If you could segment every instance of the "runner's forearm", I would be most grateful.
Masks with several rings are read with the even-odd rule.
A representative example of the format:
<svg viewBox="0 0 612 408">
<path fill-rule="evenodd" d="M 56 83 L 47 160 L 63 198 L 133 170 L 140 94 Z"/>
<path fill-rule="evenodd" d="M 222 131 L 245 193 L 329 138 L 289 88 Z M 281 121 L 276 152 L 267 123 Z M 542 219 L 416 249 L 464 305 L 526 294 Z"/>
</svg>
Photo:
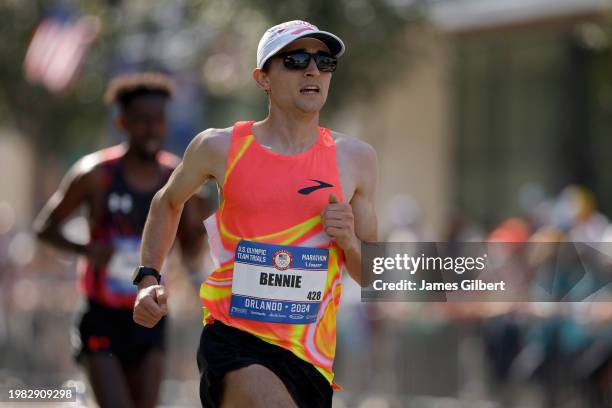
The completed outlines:
<svg viewBox="0 0 612 408">
<path fill-rule="evenodd" d="M 67 239 L 57 228 L 47 223 L 39 228 L 40 227 L 35 227 L 37 230 L 37 237 L 42 241 L 58 249 L 78 254 L 79 255 L 87 255 L 88 245 L 76 243 Z"/>
<path fill-rule="evenodd" d="M 163 190 L 160 190 L 155 196 L 152 202 L 144 229 L 141 250 L 141 263 L 142 265 L 154 268 L 160 271 L 164 260 L 174 242 L 183 206 L 175 207 L 168 199 Z"/>
<path fill-rule="evenodd" d="M 348 273 L 354 281 L 355 280 L 362 287 L 361 257 L 361 242 L 357 237 L 354 244 L 348 249 L 344 249 L 345 262 L 345 266 Z"/>
</svg>

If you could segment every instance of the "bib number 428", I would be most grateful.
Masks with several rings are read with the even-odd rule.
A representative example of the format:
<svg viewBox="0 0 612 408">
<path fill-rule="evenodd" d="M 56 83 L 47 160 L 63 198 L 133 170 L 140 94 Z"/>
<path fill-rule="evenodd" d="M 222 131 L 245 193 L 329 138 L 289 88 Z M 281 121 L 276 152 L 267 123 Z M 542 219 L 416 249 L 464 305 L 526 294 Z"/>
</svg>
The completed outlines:
<svg viewBox="0 0 612 408">
<path fill-rule="evenodd" d="M 307 295 L 307 299 L 310 300 L 321 300 L 321 291 L 310 291 Z"/>
</svg>

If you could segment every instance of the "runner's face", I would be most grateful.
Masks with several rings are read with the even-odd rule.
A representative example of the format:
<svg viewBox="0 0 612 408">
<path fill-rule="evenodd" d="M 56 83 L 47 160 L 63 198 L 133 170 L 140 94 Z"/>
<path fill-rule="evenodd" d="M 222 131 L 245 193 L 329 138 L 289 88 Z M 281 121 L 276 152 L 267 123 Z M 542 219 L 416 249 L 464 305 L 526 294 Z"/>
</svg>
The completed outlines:
<svg viewBox="0 0 612 408">
<path fill-rule="evenodd" d="M 319 71 L 313 58 L 311 58 L 308 67 L 303 70 L 292 70 L 285 67 L 281 58 L 272 58 L 267 74 L 269 81 L 270 92 L 269 93 L 272 103 L 284 108 L 296 108 L 305 113 L 318 113 L 324 105 L 327 97 L 332 73 Z M 318 52 L 331 53 L 323 42 L 313 38 L 303 38 L 295 41 L 286 46 L 280 53 L 285 53 L 299 50 L 314 54 Z"/>
<path fill-rule="evenodd" d="M 154 159 L 156 155 L 162 147 L 167 129 L 166 114 L 166 106 L 167 98 L 160 95 L 142 95 L 134 98 L 128 105 L 124 111 L 120 120 L 121 126 L 127 133 L 128 142 L 131 148 L 135 150 L 144 159 Z"/>
</svg>

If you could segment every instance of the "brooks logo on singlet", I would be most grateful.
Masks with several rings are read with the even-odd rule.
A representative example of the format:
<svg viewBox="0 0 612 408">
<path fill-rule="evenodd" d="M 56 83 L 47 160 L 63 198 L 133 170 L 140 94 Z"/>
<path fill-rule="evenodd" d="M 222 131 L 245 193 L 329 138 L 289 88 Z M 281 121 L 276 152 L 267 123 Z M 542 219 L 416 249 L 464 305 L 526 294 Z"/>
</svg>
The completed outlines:
<svg viewBox="0 0 612 408">
<path fill-rule="evenodd" d="M 307 195 L 319 189 L 332 187 L 334 186 L 330 184 L 323 181 L 317 180 L 312 180 L 311 178 L 311 181 L 318 183 L 317 185 L 303 188 L 299 190 L 298 189 L 298 193 L 305 195 Z"/>
</svg>

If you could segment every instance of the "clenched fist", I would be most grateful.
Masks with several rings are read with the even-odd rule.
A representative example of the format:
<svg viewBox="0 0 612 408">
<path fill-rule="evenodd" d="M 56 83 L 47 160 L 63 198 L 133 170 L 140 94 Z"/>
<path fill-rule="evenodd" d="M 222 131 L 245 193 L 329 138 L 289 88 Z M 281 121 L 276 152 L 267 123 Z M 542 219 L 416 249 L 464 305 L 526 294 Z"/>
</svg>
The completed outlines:
<svg viewBox="0 0 612 408">
<path fill-rule="evenodd" d="M 135 302 L 133 316 L 134 321 L 139 324 L 148 328 L 151 328 L 157 324 L 161 318 L 167 315 L 168 310 L 167 305 L 167 293 L 165 287 L 161 285 L 152 285 L 139 289 Z"/>
<path fill-rule="evenodd" d="M 347 203 L 340 203 L 337 196 L 332 192 L 329 197 L 328 204 L 321 213 L 321 217 L 324 229 L 328 236 L 335 239 L 337 243 L 343 250 L 347 250 L 353 248 L 359 243 L 354 231 L 354 219 L 351 205 Z"/>
</svg>

